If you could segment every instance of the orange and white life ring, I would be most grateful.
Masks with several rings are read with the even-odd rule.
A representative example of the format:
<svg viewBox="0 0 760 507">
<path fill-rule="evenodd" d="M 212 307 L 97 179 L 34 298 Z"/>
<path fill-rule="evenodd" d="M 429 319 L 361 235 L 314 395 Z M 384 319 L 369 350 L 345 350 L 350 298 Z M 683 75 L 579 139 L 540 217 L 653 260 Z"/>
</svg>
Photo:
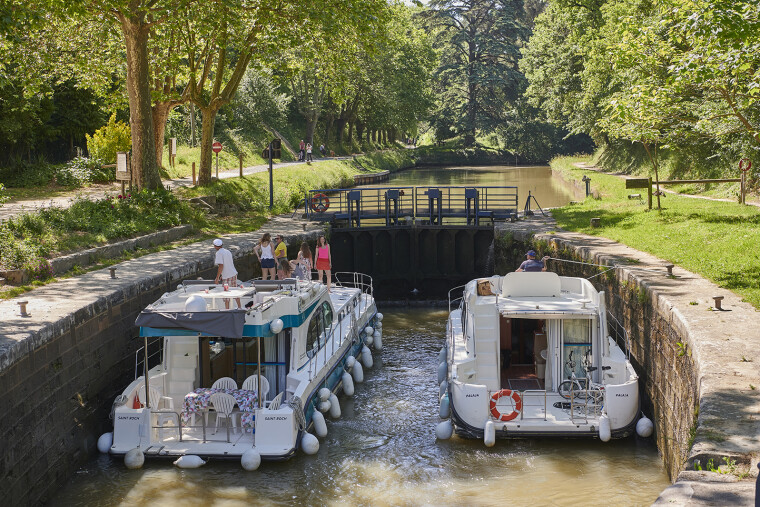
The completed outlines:
<svg viewBox="0 0 760 507">
<path fill-rule="evenodd" d="M 312 196 L 310 201 L 310 205 L 313 211 L 320 213 L 324 212 L 328 209 L 330 205 L 330 201 L 328 197 L 323 193 L 317 193 Z"/>
<path fill-rule="evenodd" d="M 520 395 L 517 391 L 513 391 L 509 389 L 503 389 L 491 395 L 489 408 L 492 416 L 498 420 L 504 422 L 512 420 L 518 416 L 522 409 L 522 399 Z M 503 414 L 497 409 L 497 401 L 503 397 L 510 397 L 514 403 L 514 409 L 511 413 Z"/>
</svg>

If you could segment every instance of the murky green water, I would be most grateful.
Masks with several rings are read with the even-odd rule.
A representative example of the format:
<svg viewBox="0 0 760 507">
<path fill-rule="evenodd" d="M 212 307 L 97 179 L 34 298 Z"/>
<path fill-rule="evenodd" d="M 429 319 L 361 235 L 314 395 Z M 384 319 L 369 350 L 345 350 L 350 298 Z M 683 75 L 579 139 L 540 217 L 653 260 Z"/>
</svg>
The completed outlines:
<svg viewBox="0 0 760 507">
<path fill-rule="evenodd" d="M 553 178 L 551 170 L 548 166 L 480 166 L 476 167 L 425 167 L 411 169 L 392 174 L 389 181 L 374 186 L 411 186 L 462 185 L 485 186 L 518 186 L 519 209 L 524 209 L 529 190 L 536 200 L 531 202 L 531 210 L 537 210 L 536 201 L 543 208 L 563 206 L 573 199 L 573 195 L 565 183 L 557 178 Z"/>
<path fill-rule="evenodd" d="M 128 471 L 119 459 L 101 456 L 82 468 L 53 500 L 53 505 L 193 505 L 216 506 L 271 505 L 355 505 L 620 506 L 650 505 L 669 483 L 653 441 L 634 438 L 604 443 L 594 440 L 546 440 L 500 441 L 492 448 L 486 448 L 481 441 L 454 439 L 436 443 L 437 406 L 436 363 L 445 327 L 446 312 L 438 309 L 384 310 L 384 351 L 374 353 L 375 367 L 365 371 L 365 383 L 358 384 L 354 398 L 341 397 L 342 419 L 328 422 L 329 433 L 316 456 L 299 455 L 285 463 L 264 463 L 256 472 L 244 472 L 237 462 L 212 461 L 198 470 L 179 470 L 168 461 L 148 461 L 142 470 Z"/>
</svg>

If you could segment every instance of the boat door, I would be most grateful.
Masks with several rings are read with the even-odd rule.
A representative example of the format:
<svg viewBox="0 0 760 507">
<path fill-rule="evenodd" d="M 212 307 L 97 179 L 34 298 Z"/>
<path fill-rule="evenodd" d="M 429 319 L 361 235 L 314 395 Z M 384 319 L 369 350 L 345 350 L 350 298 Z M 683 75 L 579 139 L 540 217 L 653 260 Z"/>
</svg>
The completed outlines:
<svg viewBox="0 0 760 507">
<path fill-rule="evenodd" d="M 577 378 L 586 378 L 586 373 L 585 367 L 592 359 L 592 343 L 593 339 L 592 332 L 592 320 L 588 319 L 565 319 L 561 321 L 562 348 L 561 355 L 560 374 L 558 382 L 571 378 L 573 371 Z"/>
</svg>

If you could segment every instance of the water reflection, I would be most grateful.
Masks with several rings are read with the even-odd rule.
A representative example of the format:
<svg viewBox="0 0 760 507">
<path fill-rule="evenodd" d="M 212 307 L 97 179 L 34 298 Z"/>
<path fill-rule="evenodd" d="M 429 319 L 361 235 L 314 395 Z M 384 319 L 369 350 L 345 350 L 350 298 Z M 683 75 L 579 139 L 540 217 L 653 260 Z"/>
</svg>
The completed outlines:
<svg viewBox="0 0 760 507">
<path fill-rule="evenodd" d="M 434 433 L 437 417 L 436 361 L 445 327 L 446 312 L 438 309 L 388 310 L 384 322 L 384 351 L 375 354 L 375 367 L 366 371 L 365 384 L 358 384 L 354 398 L 341 397 L 342 419 L 328 422 L 329 433 L 316 456 L 299 455 L 284 463 L 263 463 L 258 472 L 243 472 L 238 462 L 213 461 L 198 470 L 176 470 L 169 461 L 148 461 L 142 470 L 126 470 L 121 462 L 102 455 L 81 469 L 53 501 L 54 505 L 193 505 L 216 506 L 259 505 L 505 505 L 649 505 L 669 483 L 653 443 L 633 438 L 604 444 L 598 441 L 542 440 L 500 441 L 490 450 L 479 441 L 455 438 L 446 442 L 436 442 Z"/>
</svg>

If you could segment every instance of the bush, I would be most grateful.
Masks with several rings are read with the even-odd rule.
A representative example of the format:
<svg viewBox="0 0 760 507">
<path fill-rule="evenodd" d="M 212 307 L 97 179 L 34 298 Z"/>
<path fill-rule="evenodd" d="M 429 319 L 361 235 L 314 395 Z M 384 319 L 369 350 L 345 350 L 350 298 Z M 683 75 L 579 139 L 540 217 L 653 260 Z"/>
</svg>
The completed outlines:
<svg viewBox="0 0 760 507">
<path fill-rule="evenodd" d="M 106 182 L 115 180 L 115 172 L 112 168 L 102 169 L 103 162 L 101 160 L 83 157 L 76 157 L 56 172 L 56 183 L 62 186 L 80 187 L 92 182 Z"/>
<path fill-rule="evenodd" d="M 5 193 L 5 187 L 1 182 L 0 185 L 0 206 L 8 200 L 9 198 Z"/>
<path fill-rule="evenodd" d="M 116 162 L 116 152 L 129 151 L 131 147 L 131 135 L 129 125 L 123 122 L 116 122 L 116 114 L 112 114 L 107 125 L 97 130 L 92 136 L 86 134 L 88 150 L 91 158 L 101 160 L 108 164 L 112 164 Z"/>
<path fill-rule="evenodd" d="M 41 158 L 35 162 L 31 162 L 18 159 L 8 166 L 0 169 L 0 180 L 9 187 L 18 188 L 44 187 L 49 185 L 55 176 L 56 166 L 49 164 Z"/>
</svg>

